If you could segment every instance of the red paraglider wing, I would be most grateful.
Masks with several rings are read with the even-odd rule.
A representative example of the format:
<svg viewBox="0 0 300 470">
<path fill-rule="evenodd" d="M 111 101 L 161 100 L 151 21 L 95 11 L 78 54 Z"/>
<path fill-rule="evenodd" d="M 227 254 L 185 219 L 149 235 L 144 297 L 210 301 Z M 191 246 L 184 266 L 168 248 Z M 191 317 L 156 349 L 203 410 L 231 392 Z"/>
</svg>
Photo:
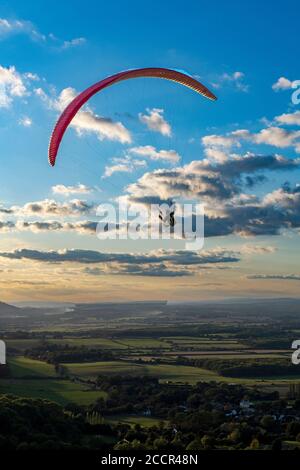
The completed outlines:
<svg viewBox="0 0 300 470">
<path fill-rule="evenodd" d="M 195 79 L 187 74 L 176 70 L 161 68 L 144 68 L 125 71 L 119 73 L 102 80 L 91 86 L 82 92 L 76 97 L 72 101 L 65 109 L 57 121 L 50 140 L 48 156 L 51 166 L 55 165 L 57 153 L 64 134 L 68 126 L 81 107 L 95 94 L 103 89 L 116 83 L 127 79 L 143 77 L 160 78 L 165 79 L 179 83 L 212 100 L 216 100 L 216 96 L 208 90 L 205 86 Z"/>
</svg>

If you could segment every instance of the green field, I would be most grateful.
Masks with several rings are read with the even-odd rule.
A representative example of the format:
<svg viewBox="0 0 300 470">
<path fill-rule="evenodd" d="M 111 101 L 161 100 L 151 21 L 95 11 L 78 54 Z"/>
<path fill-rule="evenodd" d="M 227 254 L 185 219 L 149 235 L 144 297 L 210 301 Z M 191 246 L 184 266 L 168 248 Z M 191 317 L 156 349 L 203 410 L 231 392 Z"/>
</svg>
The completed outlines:
<svg viewBox="0 0 300 470">
<path fill-rule="evenodd" d="M 92 403 L 101 397 L 106 397 L 106 393 L 87 389 L 84 384 L 80 384 L 67 380 L 63 380 L 58 378 L 55 372 L 54 366 L 45 362 L 36 360 L 21 356 L 10 358 L 8 363 L 10 368 L 11 378 L 0 380 L 0 393 L 10 393 L 20 396 L 42 398 L 55 401 L 60 404 L 66 404 L 70 402 L 86 405 Z"/>
<path fill-rule="evenodd" d="M 127 345 L 120 342 L 112 339 L 100 338 L 65 338 L 61 339 L 51 339 L 47 342 L 54 344 L 61 345 L 79 346 L 77 347 L 84 346 L 90 348 L 98 348 L 102 349 L 116 350 L 127 349 L 128 347 Z"/>
<path fill-rule="evenodd" d="M 187 383 L 194 384 L 200 381 L 211 381 L 242 384 L 249 385 L 259 385 L 265 387 L 282 386 L 294 382 L 299 383 L 299 377 L 290 377 L 282 376 L 263 378 L 242 378 L 222 377 L 215 372 L 206 369 L 189 366 L 180 365 L 158 364 L 139 364 L 127 361 L 109 361 L 105 362 L 75 363 L 66 365 L 70 374 L 87 379 L 94 379 L 100 375 L 105 375 L 109 376 L 116 375 L 141 375 L 147 375 L 156 377 L 162 382 Z"/>
<path fill-rule="evenodd" d="M 190 348 L 199 350 L 222 349 L 227 349 L 231 350 L 248 348 L 247 346 L 239 341 L 233 340 L 220 339 L 220 340 L 206 338 L 184 337 L 165 337 L 164 341 L 171 346 L 178 348 Z"/>
<path fill-rule="evenodd" d="M 219 377 L 213 372 L 208 370 L 187 366 L 182 366 L 161 364 L 157 365 L 147 364 L 139 364 L 123 361 L 109 361 L 107 362 L 81 363 L 68 364 L 67 368 L 70 373 L 77 376 L 87 378 L 94 378 L 100 375 L 150 375 L 158 378 L 162 381 L 182 382 L 195 383 L 198 381 L 203 381 L 218 380 Z"/>
<path fill-rule="evenodd" d="M 81 405 L 88 405 L 94 402 L 101 397 L 106 398 L 106 393 L 99 391 L 93 391 L 87 390 L 82 384 L 76 384 L 66 380 L 41 380 L 35 379 L 31 380 L 13 379 L 2 379 L 0 382 L 0 394 L 9 393 L 18 396 L 36 398 L 41 398 L 54 401 L 56 403 L 64 405 L 71 402 Z"/>
<path fill-rule="evenodd" d="M 12 376 L 15 378 L 21 378 L 26 376 L 45 377 L 56 377 L 54 366 L 45 362 L 31 359 L 26 357 L 20 356 L 10 358 L 8 362 Z"/>
<path fill-rule="evenodd" d="M 160 339 L 150 338 L 136 338 L 138 339 L 132 338 L 127 338 L 119 340 L 118 339 L 118 343 L 131 348 L 144 349 L 170 349 L 171 345 L 167 343 L 167 342 Z"/>
</svg>

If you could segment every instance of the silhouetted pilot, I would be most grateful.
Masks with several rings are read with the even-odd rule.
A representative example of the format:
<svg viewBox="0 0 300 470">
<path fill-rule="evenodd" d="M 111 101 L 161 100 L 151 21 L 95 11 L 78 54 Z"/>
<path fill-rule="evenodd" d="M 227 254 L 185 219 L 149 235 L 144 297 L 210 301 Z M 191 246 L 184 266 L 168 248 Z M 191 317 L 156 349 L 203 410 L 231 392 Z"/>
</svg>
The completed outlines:
<svg viewBox="0 0 300 470">
<path fill-rule="evenodd" d="M 159 218 L 166 226 L 171 225 L 169 226 L 174 227 L 175 223 L 175 219 L 174 214 L 175 214 L 175 210 L 172 211 L 168 213 L 164 216 L 163 215 L 160 209 L 159 214 Z"/>
</svg>

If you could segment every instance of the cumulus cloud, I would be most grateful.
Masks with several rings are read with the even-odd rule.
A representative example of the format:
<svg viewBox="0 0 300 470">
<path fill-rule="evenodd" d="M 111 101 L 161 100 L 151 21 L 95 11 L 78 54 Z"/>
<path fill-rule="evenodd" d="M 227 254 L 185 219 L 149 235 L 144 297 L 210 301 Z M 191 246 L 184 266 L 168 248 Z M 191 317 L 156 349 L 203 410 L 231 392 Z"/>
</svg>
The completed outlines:
<svg viewBox="0 0 300 470">
<path fill-rule="evenodd" d="M 263 200 L 263 204 L 268 206 L 273 205 L 291 210 L 292 209 L 297 209 L 297 206 L 300 210 L 300 185 L 296 185 L 293 189 L 288 183 L 281 188 L 275 190 L 268 194 L 264 196 Z"/>
<path fill-rule="evenodd" d="M 24 97 L 27 92 L 23 77 L 16 69 L 13 65 L 7 68 L 0 65 L 0 108 L 8 108 L 11 104 L 14 98 L 19 97 Z"/>
<path fill-rule="evenodd" d="M 177 265 L 190 265 L 213 264 L 238 262 L 240 258 L 236 253 L 227 250 L 219 249 L 199 252 L 189 251 L 159 250 L 144 254 L 140 253 L 136 254 L 132 253 L 111 253 L 88 250 L 77 249 L 69 250 L 68 249 L 60 250 L 43 251 L 23 248 L 8 252 L 0 252 L 0 257 L 11 259 L 27 259 L 35 261 L 50 262 L 67 262 L 85 264 L 92 264 L 112 262 L 116 262 L 130 264 L 144 263 L 145 262 L 154 264 L 164 262 L 171 262 Z"/>
<path fill-rule="evenodd" d="M 13 206 L 10 208 L 2 208 L 2 210 L 10 211 L 8 213 L 17 215 L 34 216 L 44 217 L 53 215 L 65 217 L 66 216 L 76 216 L 86 214 L 91 212 L 95 209 L 95 204 L 82 200 L 78 199 L 74 199 L 70 201 L 61 203 L 56 201 L 52 199 L 46 199 L 41 201 L 29 202 L 21 206 Z"/>
<path fill-rule="evenodd" d="M 158 204 L 181 199 L 186 200 L 190 199 L 206 203 L 205 218 L 205 237 L 239 234 L 243 236 L 276 235 L 284 229 L 296 229 L 300 227 L 300 186 L 293 187 L 287 183 L 281 188 L 270 192 L 261 198 L 243 192 L 247 188 L 251 188 L 265 179 L 265 172 L 275 171 L 294 170 L 299 169 L 300 159 L 291 160 L 278 155 L 263 156 L 251 154 L 246 154 L 218 163 L 213 163 L 206 160 L 194 161 L 185 166 L 172 169 L 162 169 L 146 173 L 133 184 L 129 185 L 125 197 L 130 203 L 143 205 Z M 4 216 L 19 216 L 43 218 L 43 221 L 2 221 L 0 231 L 25 230 L 34 232 L 47 231 L 73 231 L 80 234 L 95 234 L 96 221 L 78 221 L 74 222 L 49 220 L 44 220 L 55 217 L 80 217 L 95 211 L 96 204 L 76 199 L 65 202 L 59 202 L 49 199 L 40 201 L 30 202 L 20 207 L 0 207 L 0 213 Z M 248 247 L 248 254 L 253 253 L 254 247 Z M 266 251 L 265 247 L 256 249 L 261 250 Z"/>
<path fill-rule="evenodd" d="M 10 232 L 14 227 L 14 223 L 10 221 L 0 221 L 0 232 L 3 233 Z"/>
<path fill-rule="evenodd" d="M 128 151 L 134 154 L 145 158 L 149 158 L 152 160 L 157 160 L 166 161 L 174 164 L 179 162 L 180 158 L 181 158 L 179 154 L 174 150 L 157 150 L 154 146 L 148 145 L 144 146 L 140 146 L 132 148 Z"/>
<path fill-rule="evenodd" d="M 79 184 L 72 186 L 66 186 L 62 184 L 56 185 L 52 187 L 52 191 L 54 194 L 58 194 L 68 196 L 74 194 L 88 194 L 92 192 L 93 188 L 87 186 L 79 183 Z"/>
<path fill-rule="evenodd" d="M 232 147 L 241 147 L 241 141 L 246 141 L 257 144 L 263 144 L 273 146 L 279 148 L 295 147 L 296 152 L 300 153 L 300 131 L 296 130 L 287 130 L 283 128 L 275 126 L 271 126 L 261 130 L 257 133 L 251 133 L 245 129 L 240 129 L 229 133 L 225 135 L 207 135 L 202 138 L 202 142 L 206 155 L 218 161 L 223 160 L 229 157 Z M 298 120 L 297 114 L 295 115 L 282 115 L 275 119 L 279 122 L 286 123 Z M 220 158 L 214 158 L 214 150 L 223 151 L 223 157 L 220 153 Z"/>
<path fill-rule="evenodd" d="M 206 269 L 216 265 L 221 268 L 228 264 L 240 262 L 240 257 L 239 253 L 222 249 L 217 249 L 203 252 L 160 250 L 144 254 L 120 253 L 106 253 L 90 250 L 71 250 L 49 251 L 42 251 L 30 249 L 20 249 L 9 252 L 0 252 L 0 257 L 13 260 L 29 260 L 44 263 L 74 263 L 94 266 L 85 268 L 85 273 L 93 275 L 97 275 L 103 272 L 113 274 L 124 274 L 145 276 L 170 277 L 191 275 L 197 273 L 200 268 Z"/>
<path fill-rule="evenodd" d="M 132 139 L 130 133 L 121 122 L 116 122 L 109 118 L 103 117 L 96 114 L 87 106 L 79 111 L 71 122 L 70 126 L 73 127 L 79 136 L 89 133 L 94 133 L 101 140 L 106 139 L 123 143 L 131 143 Z M 72 88 L 69 87 L 62 90 L 57 99 L 48 96 L 42 88 L 37 88 L 35 92 L 49 108 L 57 111 L 62 112 L 65 108 L 77 95 L 76 91 Z"/>
<path fill-rule="evenodd" d="M 245 206 L 228 206 L 223 209 L 223 215 L 225 218 L 223 221 L 232 233 L 236 233 L 247 236 L 268 235 L 278 235 L 282 229 L 296 229 L 300 227 L 300 185 L 293 188 L 286 184 L 285 186 L 268 194 L 258 203 Z"/>
<path fill-rule="evenodd" d="M 207 158 L 211 161 L 221 163 L 228 159 L 233 146 L 240 147 L 239 138 L 241 138 L 241 132 L 248 132 L 246 131 L 239 131 L 240 133 L 236 136 L 234 132 L 224 136 L 213 134 L 204 136 L 201 140 L 204 147 L 204 152 Z"/>
<path fill-rule="evenodd" d="M 217 201 L 227 201 L 235 196 L 240 194 L 243 185 L 252 186 L 260 181 L 263 172 L 281 170 L 294 170 L 300 168 L 300 160 L 290 160 L 278 155 L 271 155 L 263 156 L 251 154 L 247 154 L 244 156 L 236 156 L 230 160 L 223 161 L 217 164 L 202 160 L 194 161 L 182 167 L 175 168 L 171 170 L 161 169 L 146 173 L 135 183 L 128 186 L 129 201 L 137 203 L 146 204 L 157 203 L 182 197 L 183 198 L 205 201 L 214 206 Z"/>
<path fill-rule="evenodd" d="M 62 222 L 58 221 L 17 221 L 14 226 L 10 227 L 12 231 L 14 229 L 20 231 L 29 231 L 34 233 L 59 231 L 68 232 L 74 232 L 78 234 L 85 235 L 95 235 L 97 226 L 97 222 L 93 221 Z"/>
<path fill-rule="evenodd" d="M 76 233 L 80 235 L 96 235 L 97 221 L 87 221 L 65 222 L 57 221 L 53 220 L 41 221 L 16 220 L 18 221 L 0 221 L 0 233 L 15 232 L 22 232 L 26 231 L 31 232 L 36 234 L 48 232 L 72 232 Z"/>
<path fill-rule="evenodd" d="M 266 172 L 275 171 L 292 171 L 300 168 L 300 159 L 291 160 L 279 155 L 269 155 L 265 156 L 250 154 L 243 156 L 238 156 L 217 164 L 206 160 L 194 161 L 187 165 L 171 170 L 158 170 L 144 174 L 137 182 L 128 186 L 127 191 L 127 197 L 130 203 L 143 205 L 158 204 L 181 199 L 198 201 L 205 204 L 205 237 L 238 234 L 243 236 L 276 235 L 283 229 L 295 228 L 300 227 L 300 191 L 298 186 L 291 188 L 287 185 L 261 199 L 252 195 L 243 193 L 244 188 L 251 188 L 255 185 L 264 181 Z"/>
<path fill-rule="evenodd" d="M 243 251 L 248 252 L 244 250 L 233 251 L 219 248 L 211 250 L 198 252 L 192 251 L 157 250 L 149 253 L 107 253 L 91 250 L 75 250 L 43 251 L 23 248 L 9 252 L 0 252 L 0 257 L 13 260 L 28 260 L 43 263 L 65 264 L 66 263 L 86 265 L 83 270 L 84 274 L 95 276 L 106 274 L 157 277 L 171 277 L 190 276 L 199 274 L 200 270 L 213 269 L 224 269 L 240 262 Z M 267 246 L 264 251 L 262 246 L 255 248 L 253 245 L 253 253 L 268 253 L 272 251 Z"/>
<path fill-rule="evenodd" d="M 275 91 L 284 90 L 286 90 L 294 88 L 295 81 L 292 81 L 282 76 L 272 85 L 272 89 Z"/>
<path fill-rule="evenodd" d="M 292 131 L 273 126 L 262 130 L 258 133 L 252 136 L 253 141 L 258 144 L 266 144 L 274 146 L 280 148 L 286 148 L 298 143 L 300 136 L 300 131 Z"/>
<path fill-rule="evenodd" d="M 222 150 L 216 147 L 206 147 L 205 150 L 205 154 L 208 159 L 212 161 L 214 161 L 218 163 L 221 163 L 227 160 L 228 156 L 228 154 Z"/>
<path fill-rule="evenodd" d="M 79 234 L 86 235 L 95 235 L 97 226 L 97 222 L 95 221 L 79 221 L 75 222 L 69 222 L 64 224 L 63 229 L 65 231 L 73 231 Z"/>
<path fill-rule="evenodd" d="M 275 117 L 275 120 L 281 124 L 288 125 L 293 125 L 300 126 L 300 111 L 297 111 L 293 113 L 286 113 L 279 116 Z"/>
<path fill-rule="evenodd" d="M 249 90 L 249 85 L 248 85 L 244 82 L 245 74 L 240 71 L 236 71 L 232 73 L 223 73 L 221 76 L 217 77 L 216 81 L 212 84 L 216 88 L 220 88 L 224 83 L 232 85 L 236 90 L 243 92 L 248 92 Z"/>
<path fill-rule="evenodd" d="M 95 208 L 94 204 L 83 200 L 75 199 L 65 203 L 60 203 L 54 200 L 45 199 L 45 200 L 25 204 L 21 211 L 23 213 L 27 215 L 33 215 L 48 216 L 51 214 L 59 216 L 65 216 L 80 215 L 84 214 L 89 213 Z"/>
<path fill-rule="evenodd" d="M 126 173 L 130 173 L 133 171 L 133 167 L 127 164 L 125 164 L 119 163 L 121 164 L 117 164 L 105 167 L 104 173 L 102 177 L 103 179 L 106 178 L 111 177 L 114 173 L 121 172 Z"/>
<path fill-rule="evenodd" d="M 110 177 L 115 173 L 120 172 L 127 173 L 131 173 L 137 169 L 142 168 L 147 166 L 146 162 L 147 161 L 134 159 L 127 155 L 123 157 L 117 157 L 112 159 L 113 164 L 105 166 L 104 175 L 103 173 L 102 179 Z"/>
<path fill-rule="evenodd" d="M 165 120 L 163 115 L 164 111 L 163 109 L 154 108 L 152 109 L 147 109 L 147 114 L 139 113 L 139 120 L 147 126 L 149 130 L 158 132 L 164 136 L 170 137 L 172 134 L 171 125 Z"/>
<path fill-rule="evenodd" d="M 212 134 L 213 135 L 208 135 L 203 137 L 202 140 L 203 145 L 207 147 L 219 147 L 230 148 L 235 145 L 240 145 L 236 138 L 232 134 L 227 136 L 224 136 Z"/>
<path fill-rule="evenodd" d="M 32 222 L 28 221 L 17 221 L 14 225 L 14 229 L 18 231 L 29 231 L 34 233 L 47 232 L 58 231 L 63 229 L 63 224 L 57 221 L 36 221 Z"/>
</svg>

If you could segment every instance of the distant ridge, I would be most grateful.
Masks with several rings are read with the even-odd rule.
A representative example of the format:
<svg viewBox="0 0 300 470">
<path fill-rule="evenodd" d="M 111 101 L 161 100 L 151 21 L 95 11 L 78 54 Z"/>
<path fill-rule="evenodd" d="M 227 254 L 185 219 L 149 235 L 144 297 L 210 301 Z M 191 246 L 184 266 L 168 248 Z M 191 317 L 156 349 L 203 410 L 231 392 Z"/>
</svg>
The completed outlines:
<svg viewBox="0 0 300 470">
<path fill-rule="evenodd" d="M 112 306 L 117 305 L 115 306 L 122 305 L 126 306 L 133 305 L 151 305 L 149 306 L 158 305 L 166 305 L 168 301 L 166 300 L 148 300 L 142 301 L 144 300 L 139 300 L 137 301 L 108 301 L 88 303 L 77 303 L 76 302 L 75 307 L 87 308 L 91 307 L 104 306 Z"/>
<path fill-rule="evenodd" d="M 3 302 L 0 302 L 0 316 L 3 317 L 17 315 L 20 311 L 21 310 L 17 307 L 7 304 Z"/>
</svg>

